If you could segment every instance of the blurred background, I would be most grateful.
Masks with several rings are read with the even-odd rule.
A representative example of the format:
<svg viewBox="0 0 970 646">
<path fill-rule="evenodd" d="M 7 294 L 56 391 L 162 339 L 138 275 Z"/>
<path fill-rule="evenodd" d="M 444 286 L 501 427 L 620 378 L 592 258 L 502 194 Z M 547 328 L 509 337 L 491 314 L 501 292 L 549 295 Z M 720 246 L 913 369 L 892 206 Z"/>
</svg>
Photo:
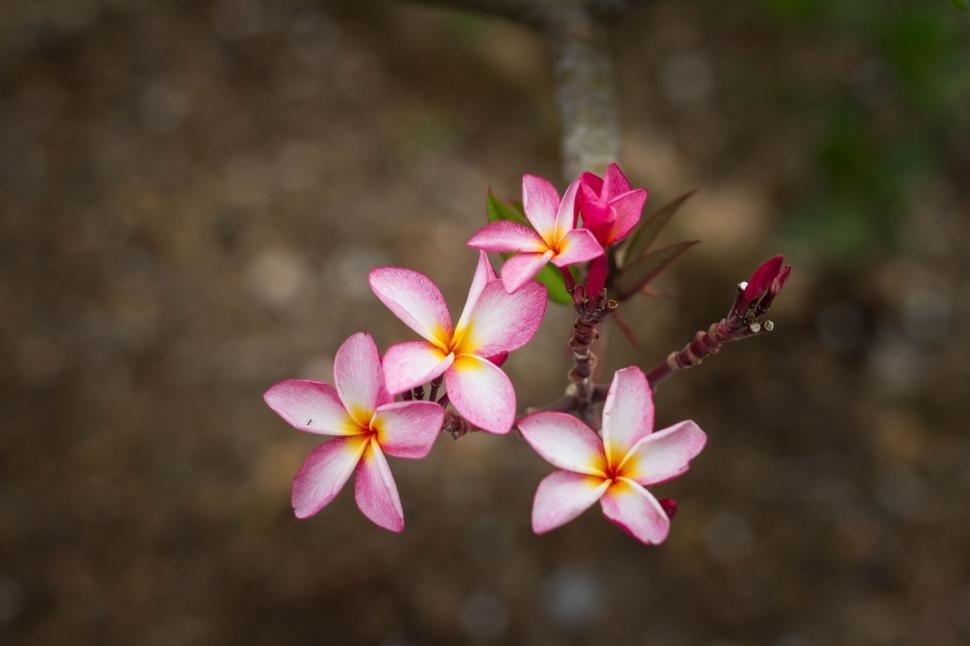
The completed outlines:
<svg viewBox="0 0 970 646">
<path fill-rule="evenodd" d="M 779 251 L 796 269 L 771 314 L 776 332 L 738 345 L 662 385 L 656 396 L 660 426 L 692 417 L 711 439 L 687 476 L 654 490 L 681 503 L 664 546 L 645 548 L 605 522 L 596 508 L 549 536 L 533 537 L 529 527 L 530 499 L 549 467 L 516 436 L 442 437 L 425 461 L 392 460 L 408 523 L 400 537 L 378 529 L 360 515 L 348 490 L 316 518 L 297 522 L 289 509 L 290 479 L 319 438 L 293 431 L 263 405 L 262 391 L 286 376 L 331 379 L 332 354 L 348 333 L 367 328 L 383 346 L 412 336 L 369 292 L 365 272 L 377 264 L 405 265 L 433 275 L 458 313 L 476 259 L 462 244 L 483 221 L 486 191 L 515 198 L 523 172 L 541 173 L 562 185 L 549 51 L 532 31 L 502 20 L 394 1 L 222 0 L 186 3 L 139 0 L 6 0 L 0 20 L 0 644 L 82 644 L 623 644 L 791 645 L 970 644 L 970 436 L 967 432 L 970 293 L 966 241 L 970 235 L 970 16 L 947 1 L 742 0 L 733 3 L 658 1 L 612 27 L 623 134 L 622 164 L 634 184 L 649 187 L 648 212 L 689 188 L 702 189 L 679 213 L 663 240 L 703 239 L 655 285 L 672 295 L 623 305 L 642 346 L 636 350 L 612 329 L 602 374 L 635 362 L 648 368 L 727 310 L 737 281 Z M 538 337 L 506 363 L 523 406 L 552 401 L 563 388 L 570 311 L 553 305 Z"/>
</svg>

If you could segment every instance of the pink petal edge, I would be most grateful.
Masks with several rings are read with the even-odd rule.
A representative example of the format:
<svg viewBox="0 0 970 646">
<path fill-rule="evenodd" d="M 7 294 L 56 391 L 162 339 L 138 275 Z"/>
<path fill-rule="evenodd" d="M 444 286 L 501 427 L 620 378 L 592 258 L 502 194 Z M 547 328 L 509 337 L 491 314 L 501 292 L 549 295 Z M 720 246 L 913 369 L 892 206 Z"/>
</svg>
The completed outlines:
<svg viewBox="0 0 970 646">
<path fill-rule="evenodd" d="M 574 416 L 559 412 L 539 412 L 528 416 L 518 421 L 516 425 L 525 440 L 541 457 L 558 468 L 577 473 L 604 477 L 605 457 L 601 438 L 590 428 Z"/>
<path fill-rule="evenodd" d="M 378 441 L 384 452 L 395 457 L 413 459 L 424 458 L 430 451 L 440 432 L 445 412 L 441 405 L 428 401 L 402 401 L 383 405 L 375 413 L 373 425 L 378 431 Z"/>
<path fill-rule="evenodd" d="M 404 519 L 402 506 L 397 488 L 386 459 L 377 443 L 371 440 L 357 465 L 355 485 L 355 500 L 360 511 L 375 524 L 382 528 L 398 533 L 404 530 Z"/>
<path fill-rule="evenodd" d="M 264 400 L 269 407 L 290 425 L 299 430 L 316 434 L 342 436 L 359 434 L 364 432 L 348 414 L 334 387 L 320 381 L 297 379 L 288 379 L 271 386 L 264 394 Z"/>
<path fill-rule="evenodd" d="M 445 385 L 451 403 L 460 414 L 472 424 L 488 432 L 499 434 L 508 433 L 514 421 L 515 415 L 516 401 L 514 389 L 509 379 L 502 370 L 482 357 L 462 354 L 458 356 L 453 364 L 445 373 Z"/>
<path fill-rule="evenodd" d="M 524 346 L 533 338 L 545 315 L 548 298 L 544 287 L 535 281 L 531 281 L 509 294 L 501 282 L 495 281 L 487 286 L 469 317 L 467 337 L 462 337 L 460 346 L 469 348 L 470 352 L 486 357 L 516 350 Z"/>
<path fill-rule="evenodd" d="M 533 503 L 531 522 L 534 533 L 542 534 L 557 528 L 574 519 L 580 515 L 604 495 L 610 484 L 609 480 L 567 471 L 555 471 L 541 481 L 536 491 Z"/>
<path fill-rule="evenodd" d="M 334 359 L 334 378 L 337 392 L 346 409 L 357 423 L 365 427 L 369 424 L 371 416 L 376 408 L 390 399 L 385 389 L 385 379 L 379 352 L 373 338 L 367 333 L 359 332 L 348 337 L 338 349 Z"/>
<path fill-rule="evenodd" d="M 405 324 L 428 341 L 439 343 L 447 343 L 453 331 L 450 315 L 443 296 L 434 282 L 422 273 L 407 269 L 395 267 L 379 267 L 371 270 L 368 280 L 374 294 Z"/>
<path fill-rule="evenodd" d="M 600 499 L 602 510 L 607 519 L 644 544 L 660 544 L 666 539 L 670 528 L 670 520 L 663 508 L 653 495 L 636 482 L 621 477 L 612 485 Z"/>
<path fill-rule="evenodd" d="M 413 341 L 393 345 L 386 351 L 383 362 L 386 388 L 389 393 L 397 394 L 428 382 L 444 373 L 455 359 L 453 354 L 445 354 L 439 349 L 426 341 Z"/>
<path fill-rule="evenodd" d="M 334 499 L 351 475 L 369 441 L 365 435 L 332 439 L 320 445 L 309 454 L 294 478 L 292 487 L 291 500 L 295 515 L 301 519 L 307 518 L 317 513 Z"/>
</svg>

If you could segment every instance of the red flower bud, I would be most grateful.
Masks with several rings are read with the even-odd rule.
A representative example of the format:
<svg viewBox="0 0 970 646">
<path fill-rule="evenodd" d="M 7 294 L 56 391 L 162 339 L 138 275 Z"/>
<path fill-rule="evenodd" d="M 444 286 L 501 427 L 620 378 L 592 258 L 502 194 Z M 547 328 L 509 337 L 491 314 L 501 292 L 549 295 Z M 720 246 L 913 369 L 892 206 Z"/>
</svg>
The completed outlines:
<svg viewBox="0 0 970 646">
<path fill-rule="evenodd" d="M 672 519 L 676 514 L 678 506 L 676 500 L 672 498 L 666 498 L 659 500 L 660 505 L 661 505 L 668 517 Z"/>
<path fill-rule="evenodd" d="M 777 255 L 765 262 L 755 270 L 750 279 L 744 286 L 742 294 L 736 302 L 734 313 L 743 317 L 755 303 L 761 301 L 760 311 L 766 311 L 772 300 L 782 289 L 790 274 L 791 266 L 783 264 L 783 256 Z"/>
</svg>

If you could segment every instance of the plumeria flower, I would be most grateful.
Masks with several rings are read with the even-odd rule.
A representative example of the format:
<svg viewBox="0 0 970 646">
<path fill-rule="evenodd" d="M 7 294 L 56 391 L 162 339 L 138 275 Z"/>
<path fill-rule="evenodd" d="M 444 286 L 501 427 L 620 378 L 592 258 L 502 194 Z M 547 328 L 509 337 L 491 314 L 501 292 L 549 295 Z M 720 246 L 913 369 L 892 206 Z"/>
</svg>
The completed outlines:
<svg viewBox="0 0 970 646">
<path fill-rule="evenodd" d="M 617 164 L 610 163 L 603 179 L 591 172 L 584 172 L 580 178 L 580 185 L 577 199 L 583 225 L 592 233 L 604 248 L 617 243 L 624 239 L 638 223 L 648 194 L 644 188 L 633 189 Z M 588 293 L 594 296 L 598 295 L 605 284 L 608 268 L 607 258 L 603 256 L 592 261 L 589 272 Z"/>
<path fill-rule="evenodd" d="M 385 379 L 378 350 L 372 338 L 367 333 L 356 333 L 347 339 L 336 352 L 334 363 L 334 387 L 322 382 L 307 380 L 285 380 L 268 389 L 263 397 L 269 407 L 297 430 L 337 437 L 322 444 L 312 451 L 296 475 L 292 490 L 292 505 L 297 518 L 307 518 L 317 513 L 334 499 L 356 469 L 355 500 L 362 513 L 376 525 L 398 533 L 404 529 L 403 512 L 397 488 L 384 453 L 397 457 L 417 459 L 427 455 L 440 431 L 444 415 L 444 409 L 436 403 L 424 401 L 404 401 L 395 403 L 385 388 Z"/>
<path fill-rule="evenodd" d="M 644 188 L 633 189 L 617 164 L 610 163 L 603 179 L 591 172 L 584 172 L 580 178 L 578 201 L 583 224 L 604 248 L 625 238 L 639 221 L 648 193 Z"/>
<path fill-rule="evenodd" d="M 442 375 L 450 402 L 467 421 L 484 430 L 500 434 L 509 432 L 515 417 L 516 401 L 514 389 L 508 377 L 495 363 L 504 361 L 506 354 L 523 346 L 531 340 L 544 316 L 547 299 L 545 288 L 533 280 L 510 295 L 497 279 L 485 253 L 480 251 L 479 261 L 465 305 L 457 324 L 453 327 L 446 303 L 438 287 L 425 274 L 402 268 L 384 267 L 371 270 L 369 281 L 373 292 L 396 316 L 426 340 L 402 343 L 389 347 L 384 359 L 387 389 L 392 393 L 399 393 L 431 381 Z"/>
<path fill-rule="evenodd" d="M 636 367 L 627 367 L 616 372 L 605 402 L 601 437 L 577 418 L 564 413 L 550 412 L 536 413 L 521 420 L 517 425 L 526 440 L 541 456 L 559 469 L 545 478 L 537 488 L 532 513 L 532 526 L 536 534 L 545 533 L 575 518 L 598 500 L 607 519 L 642 542 L 650 544 L 662 543 L 669 531 L 670 519 L 663 505 L 644 486 L 665 482 L 685 473 L 690 462 L 704 447 L 707 435 L 692 421 L 684 421 L 654 433 L 651 389 L 642 371 Z"/>
<path fill-rule="evenodd" d="M 523 176 L 523 210 L 533 229 L 511 221 L 499 221 L 488 224 L 473 235 L 467 245 L 486 251 L 516 253 L 504 263 L 501 272 L 502 280 L 507 291 L 514 292 L 529 281 L 549 262 L 561 268 L 588 261 L 603 254 L 602 246 L 588 230 L 576 228 L 576 196 L 579 185 L 578 180 L 570 184 L 561 200 L 554 186 L 545 179 L 528 174 Z"/>
</svg>

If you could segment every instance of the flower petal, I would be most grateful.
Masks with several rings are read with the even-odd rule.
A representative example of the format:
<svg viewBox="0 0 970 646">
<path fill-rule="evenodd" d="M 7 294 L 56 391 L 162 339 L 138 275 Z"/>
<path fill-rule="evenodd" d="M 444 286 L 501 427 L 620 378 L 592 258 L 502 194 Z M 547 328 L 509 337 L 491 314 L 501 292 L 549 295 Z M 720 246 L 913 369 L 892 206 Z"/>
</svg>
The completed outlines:
<svg viewBox="0 0 970 646">
<path fill-rule="evenodd" d="M 537 176 L 525 174 L 522 181 L 523 199 L 523 209 L 527 218 L 537 232 L 547 244 L 551 244 L 560 203 L 560 198 L 555 188 L 549 181 Z"/>
<path fill-rule="evenodd" d="M 700 453 L 706 442 L 706 434 L 692 421 L 686 420 L 642 438 L 630 451 L 624 459 L 621 467 L 623 475 L 643 485 L 657 484 L 675 478 L 688 470 L 690 460 Z"/>
<path fill-rule="evenodd" d="M 653 411 L 652 392 L 643 372 L 637 366 L 630 366 L 616 372 L 607 395 L 603 411 L 602 426 L 602 434 L 606 453 L 611 465 L 618 465 L 637 441 L 650 434 L 653 428 Z"/>
<path fill-rule="evenodd" d="M 362 434 L 364 430 L 349 416 L 334 387 L 321 382 L 309 380 L 289 379 L 278 383 L 268 389 L 264 395 L 264 400 L 269 407 L 293 427 L 299 430 L 317 434 L 342 436 Z"/>
<path fill-rule="evenodd" d="M 553 256 L 552 250 L 541 254 L 537 253 L 519 254 L 507 259 L 501 269 L 502 281 L 507 292 L 511 293 L 517 290 L 532 279 Z"/>
<path fill-rule="evenodd" d="M 607 168 L 604 178 L 602 193 L 607 199 L 612 199 L 613 197 L 631 190 L 631 185 L 616 163 L 611 163 Z"/>
<path fill-rule="evenodd" d="M 294 478 L 291 497 L 292 505 L 297 518 L 306 518 L 315 514 L 332 501 L 349 478 L 369 442 L 366 436 L 350 437 L 333 439 L 317 447 L 307 458 Z"/>
<path fill-rule="evenodd" d="M 603 513 L 610 521 L 640 541 L 647 544 L 658 544 L 664 541 L 669 532 L 670 520 L 663 508 L 653 495 L 634 481 L 624 478 L 618 478 L 600 500 Z"/>
<path fill-rule="evenodd" d="M 555 240 L 559 241 L 569 232 L 574 229 L 576 221 L 576 198 L 580 183 L 578 179 L 569 184 L 558 207 L 555 225 Z"/>
<path fill-rule="evenodd" d="M 366 428 L 376 408 L 390 399 L 385 389 L 385 379 L 381 364 L 380 355 L 373 338 L 368 334 L 362 332 L 351 335 L 337 350 L 334 360 L 334 378 L 337 391 L 346 409 L 358 424 Z"/>
<path fill-rule="evenodd" d="M 362 458 L 357 465 L 355 487 L 355 500 L 362 513 L 378 526 L 393 532 L 401 532 L 404 528 L 403 512 L 397 488 L 386 459 L 377 443 L 372 440 L 368 444 Z"/>
<path fill-rule="evenodd" d="M 588 188 L 594 197 L 599 198 L 603 187 L 603 179 L 593 173 L 585 170 L 580 176 L 580 181 L 583 188 Z"/>
<path fill-rule="evenodd" d="M 540 236 L 535 231 L 515 222 L 503 220 L 491 223 L 476 232 L 466 244 L 471 247 L 494 252 L 542 252 L 548 247 Z"/>
<path fill-rule="evenodd" d="M 472 424 L 486 431 L 499 434 L 507 433 L 511 428 L 515 415 L 516 401 L 514 389 L 509 379 L 501 369 L 485 359 L 474 355 L 462 354 L 457 357 L 453 365 L 445 372 L 445 384 L 450 401 L 461 415 Z"/>
<path fill-rule="evenodd" d="M 424 457 L 428 454 L 440 432 L 444 416 L 444 408 L 433 401 L 402 401 L 383 405 L 377 411 L 372 422 L 372 428 L 377 431 L 377 439 L 384 452 L 395 457 L 418 459 Z"/>
<path fill-rule="evenodd" d="M 451 319 L 444 299 L 439 289 L 430 278 L 416 271 L 394 267 L 380 267 L 372 270 L 369 275 L 369 282 L 373 292 L 396 316 L 413 330 L 429 341 L 444 346 L 450 341 L 452 330 Z"/>
<path fill-rule="evenodd" d="M 501 282 L 495 281 L 486 287 L 469 318 L 467 328 L 459 339 L 456 334 L 458 352 L 477 354 L 486 357 L 516 350 L 529 342 L 535 334 L 545 314 L 548 299 L 545 288 L 535 281 L 531 281 L 512 293 L 508 293 Z"/>
<path fill-rule="evenodd" d="M 603 248 L 592 233 L 586 229 L 574 229 L 566 234 L 559 243 L 558 254 L 550 259 L 556 266 L 561 267 L 588 261 L 604 254 Z"/>
<path fill-rule="evenodd" d="M 559 412 L 539 412 L 520 419 L 517 425 L 523 437 L 540 456 L 555 466 L 572 472 L 605 477 L 605 457 L 601 438 L 590 428 L 574 416 Z"/>
<path fill-rule="evenodd" d="M 602 478 L 564 471 L 555 471 L 540 482 L 535 495 L 532 510 L 532 529 L 537 534 L 542 534 L 558 527 L 574 519 L 600 499 L 610 485 L 610 481 Z"/>
<path fill-rule="evenodd" d="M 399 343 L 390 347 L 385 354 L 383 364 L 387 392 L 397 394 L 429 382 L 444 373 L 454 360 L 454 354 L 446 354 L 432 344 L 422 341 Z"/>
<path fill-rule="evenodd" d="M 604 200 L 587 185 L 582 185 L 577 197 L 582 218 L 582 225 L 592 233 L 602 245 L 608 245 L 610 241 L 609 237 L 615 221 L 616 213 Z"/>
<path fill-rule="evenodd" d="M 482 292 L 487 284 L 496 280 L 495 273 L 485 251 L 479 251 L 479 258 L 469 291 L 463 310 L 458 322 L 455 327 L 453 337 L 461 336 L 467 324 L 472 310 L 480 297 Z"/>
<path fill-rule="evenodd" d="M 619 195 L 610 202 L 610 206 L 615 212 L 615 218 L 609 236 L 609 243 L 612 244 L 623 240 L 641 219 L 643 207 L 647 199 L 648 194 L 646 190 L 641 188 Z"/>
</svg>

